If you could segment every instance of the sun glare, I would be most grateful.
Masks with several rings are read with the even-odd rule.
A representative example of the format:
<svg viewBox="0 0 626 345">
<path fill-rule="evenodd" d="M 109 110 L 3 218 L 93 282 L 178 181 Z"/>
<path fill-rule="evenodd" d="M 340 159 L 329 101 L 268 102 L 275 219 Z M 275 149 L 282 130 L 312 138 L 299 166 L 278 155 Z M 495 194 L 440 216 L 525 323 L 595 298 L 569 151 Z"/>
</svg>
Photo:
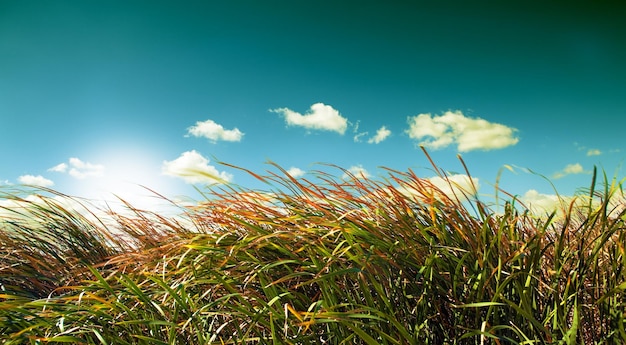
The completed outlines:
<svg viewBox="0 0 626 345">
<path fill-rule="evenodd" d="M 160 209 L 160 206 L 165 206 L 171 204 L 166 200 L 160 197 L 157 193 L 169 198 L 180 195 L 181 191 L 176 189 L 181 188 L 180 182 L 161 174 L 161 168 L 162 160 L 158 158 L 156 154 L 148 150 L 135 148 L 131 149 L 125 148 L 121 149 L 108 149 L 93 156 L 93 162 L 103 166 L 100 176 L 91 176 L 84 178 L 77 178 L 72 180 L 72 184 L 69 188 L 72 194 L 96 201 L 104 201 L 112 207 L 118 207 L 122 205 L 121 199 L 135 207 L 147 209 Z"/>
</svg>

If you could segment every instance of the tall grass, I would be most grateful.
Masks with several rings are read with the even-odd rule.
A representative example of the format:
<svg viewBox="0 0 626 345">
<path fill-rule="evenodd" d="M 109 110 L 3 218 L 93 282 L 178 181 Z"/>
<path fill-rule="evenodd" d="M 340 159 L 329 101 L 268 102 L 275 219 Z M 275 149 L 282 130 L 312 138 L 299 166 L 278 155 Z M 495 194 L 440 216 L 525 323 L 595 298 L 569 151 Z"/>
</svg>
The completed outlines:
<svg viewBox="0 0 626 345">
<path fill-rule="evenodd" d="M 349 178 L 337 178 L 320 170 L 312 180 L 294 178 L 277 165 L 276 171 L 254 176 L 269 186 L 267 191 L 256 191 L 227 185 L 206 191 L 206 201 L 186 209 L 180 218 L 168 218 L 129 206 L 131 214 L 109 212 L 105 218 L 81 201 L 81 211 L 67 208 L 58 197 L 24 198 L 10 192 L 2 197 L 21 207 L 5 208 L 0 226 L 0 338 L 3 344 L 77 343 L 82 344 L 578 344 L 625 343 L 625 211 L 613 202 L 622 185 L 604 177 L 603 186 L 597 188 L 595 175 L 583 203 L 572 202 L 561 216 L 536 217 L 512 196 L 497 213 L 470 192 L 454 188 L 455 194 L 446 194 L 413 172 L 389 171 L 386 179 L 367 179 L 336 167 Z M 454 182 L 434 166 L 452 186 Z"/>
</svg>

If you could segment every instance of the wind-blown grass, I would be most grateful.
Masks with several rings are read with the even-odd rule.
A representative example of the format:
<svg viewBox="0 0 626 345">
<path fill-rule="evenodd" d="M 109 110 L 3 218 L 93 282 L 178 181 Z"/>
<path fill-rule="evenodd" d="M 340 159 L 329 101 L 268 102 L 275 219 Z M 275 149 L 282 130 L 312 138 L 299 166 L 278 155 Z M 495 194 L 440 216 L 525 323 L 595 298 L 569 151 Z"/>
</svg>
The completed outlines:
<svg viewBox="0 0 626 345">
<path fill-rule="evenodd" d="M 386 179 L 365 179 L 338 168 L 346 180 L 318 171 L 315 182 L 294 178 L 277 166 L 278 172 L 254 176 L 268 184 L 268 191 L 262 192 L 227 186 L 206 191 L 206 201 L 186 210 L 180 218 L 166 218 L 152 212 L 130 208 L 131 214 L 110 213 L 104 217 L 83 202 L 79 212 L 60 201 L 70 197 L 20 198 L 15 192 L 3 196 L 21 207 L 5 208 L 0 223 L 0 338 L 3 344 L 75 343 L 80 344 L 468 344 L 626 343 L 624 320 L 626 280 L 625 270 L 625 211 L 612 205 L 613 195 L 621 191 L 621 185 L 604 177 L 604 190 L 597 190 L 594 177 L 584 208 L 573 202 L 563 218 L 534 216 L 512 197 L 497 214 L 473 195 L 454 188 L 456 195 L 445 195 L 431 183 L 412 172 L 389 171 Z"/>
</svg>

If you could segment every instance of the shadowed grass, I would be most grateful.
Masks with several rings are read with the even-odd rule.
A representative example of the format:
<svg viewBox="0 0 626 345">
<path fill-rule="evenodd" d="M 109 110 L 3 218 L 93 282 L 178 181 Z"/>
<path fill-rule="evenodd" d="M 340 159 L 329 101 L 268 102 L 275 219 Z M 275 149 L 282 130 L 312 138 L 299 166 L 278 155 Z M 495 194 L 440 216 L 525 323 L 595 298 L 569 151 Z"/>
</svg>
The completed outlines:
<svg viewBox="0 0 626 345">
<path fill-rule="evenodd" d="M 414 173 L 389 170 L 387 180 L 366 179 L 335 167 L 349 178 L 340 179 L 323 172 L 316 172 L 315 181 L 294 178 L 279 166 L 264 176 L 249 172 L 272 188 L 265 193 L 227 185 L 206 192 L 206 201 L 185 211 L 183 217 L 169 219 L 128 205 L 132 213 L 124 215 L 109 212 L 106 220 L 99 214 L 68 209 L 53 198 L 40 197 L 37 202 L 13 196 L 22 207 L 3 214 L 0 236 L 2 263 L 0 267 L 0 333 L 3 344 L 81 343 L 86 344 L 469 344 L 625 343 L 624 316 L 626 282 L 624 272 L 624 210 L 613 203 L 622 186 L 604 177 L 604 190 L 597 191 L 595 174 L 584 208 L 572 202 L 564 218 L 536 218 L 513 198 L 504 204 L 504 210 L 497 214 L 475 197 L 475 191 L 461 191 L 443 172 L 439 172 L 455 193 L 448 195 Z"/>
</svg>

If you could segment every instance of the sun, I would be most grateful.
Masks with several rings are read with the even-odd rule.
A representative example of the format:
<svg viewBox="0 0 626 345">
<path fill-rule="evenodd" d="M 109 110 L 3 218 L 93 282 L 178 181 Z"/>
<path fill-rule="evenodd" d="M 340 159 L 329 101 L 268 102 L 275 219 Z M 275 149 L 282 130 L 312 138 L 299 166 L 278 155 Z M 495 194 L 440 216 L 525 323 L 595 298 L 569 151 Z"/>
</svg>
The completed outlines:
<svg viewBox="0 0 626 345">
<path fill-rule="evenodd" d="M 73 179 L 71 187 L 73 194 L 94 201 L 106 202 L 108 206 L 115 205 L 123 205 L 122 200 L 130 204 L 134 207 L 157 211 L 162 206 L 167 205 L 171 206 L 171 201 L 176 197 L 186 192 L 184 183 L 161 173 L 161 166 L 163 161 L 158 152 L 136 146 L 126 146 L 108 147 L 99 150 L 90 156 L 90 161 L 102 166 L 101 172 L 96 176 L 91 176 L 79 179 Z"/>
</svg>

